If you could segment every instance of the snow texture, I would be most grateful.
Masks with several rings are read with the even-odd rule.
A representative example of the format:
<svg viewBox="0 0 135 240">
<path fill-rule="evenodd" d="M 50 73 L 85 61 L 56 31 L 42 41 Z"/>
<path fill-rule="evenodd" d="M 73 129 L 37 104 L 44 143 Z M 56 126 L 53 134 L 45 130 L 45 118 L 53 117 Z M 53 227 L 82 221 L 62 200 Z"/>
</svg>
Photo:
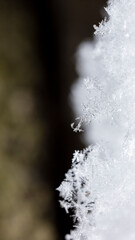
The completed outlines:
<svg viewBox="0 0 135 240">
<path fill-rule="evenodd" d="M 101 22 L 98 27 L 94 25 L 95 31 L 94 41 L 85 43 L 80 46 L 78 54 L 78 71 L 80 78 L 73 91 L 76 97 L 75 103 L 77 110 L 81 115 L 79 124 L 75 130 L 76 131 L 80 129 L 82 123 L 87 124 L 89 133 L 87 138 L 92 144 L 87 148 L 82 151 L 75 151 L 72 161 L 72 167 L 65 176 L 65 179 L 58 189 L 60 193 L 61 201 L 61 206 L 65 208 L 67 212 L 73 213 L 74 225 L 73 230 L 66 237 L 67 240 L 135 240 L 135 229 L 134 225 L 135 221 L 135 25 L 135 0 L 113 0 L 108 2 L 107 10 L 108 18 Z M 83 84 L 81 79 L 85 77 Z"/>
</svg>

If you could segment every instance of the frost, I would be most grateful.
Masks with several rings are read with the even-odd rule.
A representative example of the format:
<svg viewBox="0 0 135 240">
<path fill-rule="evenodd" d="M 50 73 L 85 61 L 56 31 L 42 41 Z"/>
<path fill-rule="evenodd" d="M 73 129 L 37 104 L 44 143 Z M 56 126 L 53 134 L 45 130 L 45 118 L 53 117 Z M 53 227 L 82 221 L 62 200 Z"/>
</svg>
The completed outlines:
<svg viewBox="0 0 135 240">
<path fill-rule="evenodd" d="M 74 225 L 73 230 L 66 237 L 67 240 L 135 240 L 135 230 L 134 226 L 135 218 L 135 126 L 135 29 L 134 25 L 135 19 L 135 0 L 110 0 L 106 9 L 108 16 L 108 22 L 106 19 L 100 23 L 98 27 L 94 26 L 95 30 L 95 38 L 93 42 L 87 42 L 82 44 L 79 49 L 77 57 L 78 61 L 77 68 L 80 77 L 77 84 L 74 85 L 73 90 L 74 102 L 77 114 L 81 115 L 79 122 L 76 127 L 72 124 L 74 131 L 80 131 L 82 123 L 86 125 L 87 142 L 94 143 L 82 151 L 77 151 L 73 154 L 72 167 L 65 176 L 65 179 L 58 189 L 60 193 L 61 201 L 61 206 L 65 208 L 67 212 L 73 213 Z"/>
</svg>

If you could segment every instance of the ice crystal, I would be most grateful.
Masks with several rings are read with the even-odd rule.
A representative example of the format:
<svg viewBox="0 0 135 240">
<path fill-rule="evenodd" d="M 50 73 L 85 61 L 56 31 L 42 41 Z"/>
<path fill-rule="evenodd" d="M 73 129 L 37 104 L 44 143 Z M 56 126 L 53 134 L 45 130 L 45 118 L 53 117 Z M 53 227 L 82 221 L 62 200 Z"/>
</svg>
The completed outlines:
<svg viewBox="0 0 135 240">
<path fill-rule="evenodd" d="M 68 213 L 70 208 L 74 212 L 73 216 L 75 224 L 74 228 L 66 238 L 68 240 L 135 240 L 135 230 L 134 226 L 135 218 L 135 127 L 135 28 L 134 24 L 135 20 L 135 0 L 110 0 L 106 9 L 108 15 L 108 19 L 101 22 L 98 27 L 94 25 L 95 31 L 95 38 L 93 42 L 88 42 L 80 46 L 78 61 L 78 70 L 80 77 L 79 83 L 84 77 L 84 83 L 82 88 L 78 83 L 75 87 L 77 93 L 81 99 L 83 111 L 77 130 L 79 130 L 82 122 L 88 124 L 90 130 L 89 141 L 94 143 L 82 151 L 76 151 L 73 156 L 72 167 L 65 176 L 65 179 L 58 189 L 62 198 L 61 203 Z M 78 103 L 79 102 L 75 102 L 79 112 Z"/>
</svg>

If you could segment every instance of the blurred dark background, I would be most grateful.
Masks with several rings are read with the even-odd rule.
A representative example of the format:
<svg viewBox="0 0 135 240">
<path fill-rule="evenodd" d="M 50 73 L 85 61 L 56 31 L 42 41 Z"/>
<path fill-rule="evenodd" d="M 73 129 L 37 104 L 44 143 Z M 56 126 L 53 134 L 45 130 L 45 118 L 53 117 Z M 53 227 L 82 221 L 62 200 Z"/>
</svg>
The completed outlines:
<svg viewBox="0 0 135 240">
<path fill-rule="evenodd" d="M 71 163 L 72 154 L 75 149 L 81 149 L 84 147 L 79 138 L 79 134 L 73 133 L 70 125 L 75 119 L 72 108 L 69 103 L 69 94 L 72 83 L 77 79 L 77 75 L 75 71 L 75 53 L 78 46 L 81 42 L 92 37 L 93 29 L 93 24 L 97 23 L 102 20 L 101 10 L 106 1 L 102 0 L 15 0 L 0 0 L 0 240 L 63 240 L 66 233 L 68 233 L 72 225 L 71 219 L 59 205 L 59 198 L 58 194 L 55 190 L 60 184 Z"/>
</svg>

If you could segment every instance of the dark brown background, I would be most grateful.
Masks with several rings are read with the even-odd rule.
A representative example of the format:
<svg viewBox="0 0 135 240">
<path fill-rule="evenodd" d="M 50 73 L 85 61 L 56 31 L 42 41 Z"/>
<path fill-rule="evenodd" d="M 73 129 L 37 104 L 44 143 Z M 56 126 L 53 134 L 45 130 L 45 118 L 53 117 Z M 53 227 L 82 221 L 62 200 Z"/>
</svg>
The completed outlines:
<svg viewBox="0 0 135 240">
<path fill-rule="evenodd" d="M 93 29 L 93 24 L 97 24 L 102 19 L 101 14 L 101 10 L 106 1 L 104 0 L 32 0 L 0 0 L 0 240 L 60 240 L 64 239 L 64 235 L 69 231 L 72 225 L 70 217 L 65 214 L 64 210 L 59 207 L 58 198 L 58 194 L 55 190 L 59 185 L 63 179 L 66 172 L 70 166 L 72 155 L 75 149 L 81 149 L 84 147 L 79 139 L 79 135 L 72 132 L 69 124 L 73 121 L 75 117 L 69 104 L 69 94 L 72 83 L 76 80 L 77 76 L 75 69 L 75 53 L 78 46 L 81 42 L 92 37 Z"/>
</svg>

